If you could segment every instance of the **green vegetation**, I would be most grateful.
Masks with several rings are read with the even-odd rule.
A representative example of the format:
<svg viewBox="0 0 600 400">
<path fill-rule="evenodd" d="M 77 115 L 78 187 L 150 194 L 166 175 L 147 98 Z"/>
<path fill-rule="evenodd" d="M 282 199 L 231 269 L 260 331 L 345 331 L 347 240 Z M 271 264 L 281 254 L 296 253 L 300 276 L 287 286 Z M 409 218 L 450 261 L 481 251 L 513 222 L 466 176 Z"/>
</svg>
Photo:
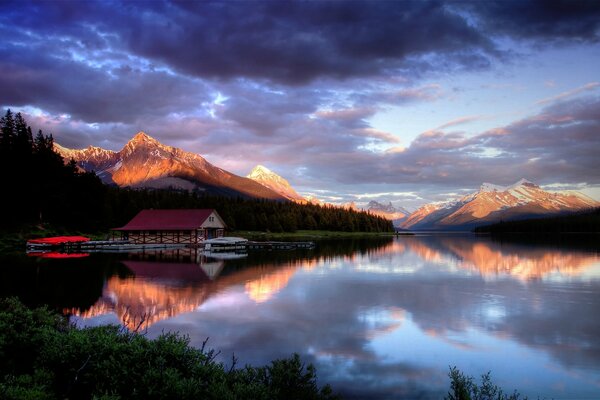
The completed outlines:
<svg viewBox="0 0 600 400">
<path fill-rule="evenodd" d="M 128 332 L 116 326 L 107 326 L 79 329 L 69 324 L 66 318 L 42 308 L 28 309 L 15 299 L 0 300 L 0 399 L 62 399 L 66 398 L 89 399 L 317 399 L 336 399 L 330 387 L 317 388 L 315 367 L 303 365 L 297 354 L 288 359 L 273 361 L 269 366 L 261 367 L 227 368 L 222 364 L 215 361 L 216 353 L 212 350 L 192 348 L 187 338 L 176 334 L 164 334 L 152 341 L 140 334 Z"/>
<path fill-rule="evenodd" d="M 593 210 L 565 215 L 559 216 L 512 221 L 507 221 L 476 228 L 473 232 L 480 233 L 502 234 L 507 233 L 525 233 L 548 234 L 571 233 L 600 233 L 600 207 Z"/>
<path fill-rule="evenodd" d="M 393 232 L 393 227 L 390 221 L 365 212 L 320 205 L 302 205 L 294 203 L 251 199 L 205 196 L 199 193 L 170 190 L 141 190 L 123 189 L 103 185 L 95 174 L 81 172 L 72 160 L 66 164 L 60 156 L 54 152 L 52 135 L 45 136 L 40 130 L 35 138 L 23 117 L 8 110 L 0 122 L 0 181 L 7 190 L 1 198 L 0 219 L 5 232 L 19 231 L 25 226 L 40 225 L 64 228 L 70 231 L 97 232 L 124 225 L 143 208 L 215 208 L 224 219 L 230 230 L 268 231 L 276 233 L 318 229 L 351 232 Z"/>
<path fill-rule="evenodd" d="M 449 374 L 451 381 L 451 390 L 445 398 L 445 400 L 519 400 L 520 394 L 515 391 L 513 394 L 507 395 L 496 385 L 491 382 L 490 371 L 482 376 L 480 385 L 474 382 L 473 378 L 465 375 L 455 367 L 451 367 Z M 525 396 L 524 400 L 528 400 Z"/>
</svg>

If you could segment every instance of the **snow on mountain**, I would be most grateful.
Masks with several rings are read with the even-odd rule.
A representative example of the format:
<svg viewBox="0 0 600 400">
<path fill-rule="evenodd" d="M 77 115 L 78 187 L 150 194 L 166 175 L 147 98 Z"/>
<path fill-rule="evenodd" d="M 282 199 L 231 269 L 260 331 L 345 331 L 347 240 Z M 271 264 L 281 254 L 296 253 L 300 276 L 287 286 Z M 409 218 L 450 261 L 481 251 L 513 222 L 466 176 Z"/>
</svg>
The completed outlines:
<svg viewBox="0 0 600 400">
<path fill-rule="evenodd" d="M 54 143 L 54 150 L 66 160 L 69 161 L 73 159 L 77 162 L 79 167 L 87 171 L 100 171 L 110 166 L 115 160 L 117 153 L 111 150 L 106 150 L 98 147 L 90 146 L 84 149 L 69 149 L 62 146 L 57 143 Z"/>
<path fill-rule="evenodd" d="M 486 183 L 482 184 L 479 191 L 462 197 L 459 200 L 433 204 L 428 204 L 420 208 L 410 215 L 400 226 L 406 229 L 450 229 L 471 228 L 478 225 L 488 224 L 502 220 L 519 219 L 556 213 L 577 211 L 600 206 L 600 203 L 580 193 L 574 192 L 551 192 L 545 191 L 535 184 L 522 178 L 514 184 L 506 187 Z"/>
<path fill-rule="evenodd" d="M 118 152 L 107 150 L 91 146 L 85 149 L 78 150 L 68 149 L 55 143 L 55 150 L 67 160 L 74 159 L 80 167 L 87 171 L 93 171 L 106 183 L 115 184 L 122 187 L 149 188 L 175 188 L 221 195 L 283 200 L 283 197 L 274 191 L 250 179 L 235 175 L 211 164 L 202 157 L 196 154 L 163 144 L 143 132 L 139 132 Z"/>
<path fill-rule="evenodd" d="M 383 204 L 376 201 L 372 200 L 367 205 L 365 209 L 372 214 L 380 216 L 392 221 L 393 221 L 394 225 L 398 225 L 405 220 L 410 213 L 404 209 L 400 207 L 394 207 L 390 201 L 388 204 Z"/>
<path fill-rule="evenodd" d="M 262 165 L 256 165 L 247 176 L 247 178 L 251 179 L 270 189 L 284 197 L 295 202 L 304 203 L 308 201 L 305 199 L 294 190 L 287 180 Z"/>
</svg>

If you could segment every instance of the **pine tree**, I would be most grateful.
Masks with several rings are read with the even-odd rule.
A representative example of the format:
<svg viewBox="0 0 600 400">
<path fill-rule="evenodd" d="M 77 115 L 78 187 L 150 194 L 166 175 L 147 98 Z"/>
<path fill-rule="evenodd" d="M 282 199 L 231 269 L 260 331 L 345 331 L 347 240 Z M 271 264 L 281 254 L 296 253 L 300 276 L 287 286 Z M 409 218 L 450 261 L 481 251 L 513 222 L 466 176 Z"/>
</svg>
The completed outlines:
<svg viewBox="0 0 600 400">
<path fill-rule="evenodd" d="M 9 153 L 13 151 L 13 149 L 15 138 L 15 122 L 12 111 L 8 109 L 4 117 L 0 118 L 0 124 L 1 128 L 0 135 L 0 148 L 4 154 Z"/>
<path fill-rule="evenodd" d="M 31 154 L 33 141 L 32 134 L 30 127 L 28 127 L 26 122 L 20 112 L 15 115 L 14 122 L 14 133 L 15 149 L 20 156 L 24 155 Z"/>
</svg>

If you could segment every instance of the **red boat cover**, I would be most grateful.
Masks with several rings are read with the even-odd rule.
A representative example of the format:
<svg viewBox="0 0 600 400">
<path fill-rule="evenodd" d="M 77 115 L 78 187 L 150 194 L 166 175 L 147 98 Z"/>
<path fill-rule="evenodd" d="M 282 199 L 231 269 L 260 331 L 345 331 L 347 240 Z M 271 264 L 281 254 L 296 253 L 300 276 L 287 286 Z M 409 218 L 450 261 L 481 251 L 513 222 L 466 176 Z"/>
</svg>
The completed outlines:
<svg viewBox="0 0 600 400">
<path fill-rule="evenodd" d="M 77 258 L 88 257 L 90 253 L 70 253 L 50 252 L 31 252 L 26 254 L 31 257 L 48 258 L 54 259 L 73 258 Z"/>
<path fill-rule="evenodd" d="M 86 242 L 91 239 L 86 237 L 80 236 L 59 236 L 57 237 L 52 237 L 28 240 L 28 243 L 37 244 L 49 244 L 56 245 L 64 243 Z"/>
</svg>

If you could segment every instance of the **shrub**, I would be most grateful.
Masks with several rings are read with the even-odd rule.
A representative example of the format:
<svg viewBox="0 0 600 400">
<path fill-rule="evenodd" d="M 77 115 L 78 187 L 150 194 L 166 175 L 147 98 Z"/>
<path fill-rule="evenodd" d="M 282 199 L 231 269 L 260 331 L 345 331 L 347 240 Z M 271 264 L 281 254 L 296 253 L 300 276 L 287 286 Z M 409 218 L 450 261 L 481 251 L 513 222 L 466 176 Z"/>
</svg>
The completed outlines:
<svg viewBox="0 0 600 400">
<path fill-rule="evenodd" d="M 69 398 L 110 400 L 121 399 L 336 399 L 328 385 L 321 389 L 317 388 L 315 368 L 311 365 L 305 367 L 297 354 L 288 359 L 274 361 L 268 366 L 224 369 L 224 364 L 215 362 L 216 352 L 191 347 L 187 337 L 170 333 L 164 334 L 152 341 L 142 335 L 129 332 L 117 326 L 104 326 L 80 329 L 68 323 L 65 317 L 55 314 L 44 308 L 30 310 L 15 299 L 0 300 L 0 399 L 34 399 L 44 400 Z"/>
<path fill-rule="evenodd" d="M 496 385 L 491 382 L 491 373 L 489 372 L 481 376 L 481 384 L 477 385 L 472 377 L 465 375 L 455 367 L 450 367 L 449 376 L 451 380 L 451 390 L 445 398 L 445 400 L 518 400 L 520 396 L 516 391 L 512 395 L 507 395 Z"/>
</svg>

